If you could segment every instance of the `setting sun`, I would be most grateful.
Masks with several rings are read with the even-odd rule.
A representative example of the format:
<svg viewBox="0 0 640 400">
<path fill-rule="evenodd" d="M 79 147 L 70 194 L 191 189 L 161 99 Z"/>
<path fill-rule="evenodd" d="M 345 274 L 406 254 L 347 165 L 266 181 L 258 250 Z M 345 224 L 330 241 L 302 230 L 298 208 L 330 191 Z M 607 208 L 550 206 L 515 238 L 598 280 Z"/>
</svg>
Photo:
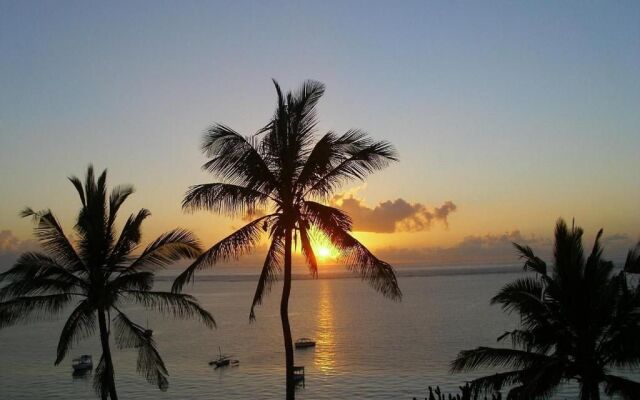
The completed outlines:
<svg viewBox="0 0 640 400">
<path fill-rule="evenodd" d="M 317 248 L 316 253 L 319 259 L 323 260 L 332 259 L 336 259 L 338 255 L 338 251 L 335 248 L 323 245 Z"/>
</svg>

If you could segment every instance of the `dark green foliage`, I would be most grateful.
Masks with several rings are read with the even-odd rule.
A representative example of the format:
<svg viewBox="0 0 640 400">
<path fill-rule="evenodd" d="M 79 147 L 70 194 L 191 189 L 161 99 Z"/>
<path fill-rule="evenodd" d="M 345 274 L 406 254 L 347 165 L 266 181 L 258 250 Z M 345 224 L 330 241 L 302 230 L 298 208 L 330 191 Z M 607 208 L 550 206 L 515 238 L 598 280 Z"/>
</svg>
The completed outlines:
<svg viewBox="0 0 640 400">
<path fill-rule="evenodd" d="M 99 330 L 103 343 L 103 352 L 94 374 L 94 386 L 98 394 L 115 398 L 115 383 L 108 344 L 110 332 L 114 331 L 118 348 L 136 347 L 139 352 L 137 370 L 150 382 L 164 390 L 168 387 L 167 371 L 154 342 L 140 325 L 135 324 L 119 308 L 129 304 L 140 304 L 146 309 L 179 318 L 199 318 L 208 328 L 216 326 L 213 318 L 193 297 L 185 294 L 152 291 L 155 271 L 178 260 L 196 258 L 201 252 L 200 245 L 192 233 L 179 229 L 165 233 L 149 244 L 137 257 L 133 255 L 141 241 L 141 223 L 151 214 L 146 210 L 142 210 L 127 219 L 120 234 L 116 235 L 115 224 L 118 210 L 133 190 L 130 186 L 117 186 L 107 198 L 106 171 L 96 179 L 90 165 L 84 185 L 77 177 L 69 178 L 79 194 L 81 206 L 74 229 L 75 243 L 69 240 L 50 210 L 36 212 L 27 207 L 20 215 L 33 218 L 35 223 L 35 235 L 44 251 L 23 253 L 14 266 L 0 276 L 0 328 L 36 318 L 57 315 L 69 306 L 75 305 L 60 334 L 55 365 L 62 362 L 74 344 Z M 96 321 L 106 315 L 115 315 L 112 321 L 105 320 L 106 327 L 98 326 Z"/>
<path fill-rule="evenodd" d="M 554 264 L 550 268 L 527 247 L 514 244 L 524 260 L 524 269 L 535 275 L 521 278 L 504 286 L 490 302 L 500 305 L 505 311 L 518 313 L 521 327 L 499 336 L 498 341 L 509 340 L 513 348 L 497 348 L 481 347 L 460 352 L 451 367 L 454 372 L 468 371 L 484 367 L 509 369 L 508 371 L 476 379 L 470 383 L 474 390 L 489 392 L 509 389 L 509 399 L 550 399 L 561 382 L 574 381 L 580 384 L 580 400 L 599 399 L 601 387 L 607 395 L 617 395 L 624 399 L 640 399 L 640 384 L 612 374 L 611 368 L 639 368 L 640 362 L 640 288 L 627 274 L 637 272 L 639 246 L 629 252 L 623 271 L 615 273 L 613 264 L 603 259 L 600 241 L 602 231 L 598 232 L 593 248 L 586 258 L 582 246 L 582 229 L 575 227 L 570 228 L 560 219 L 555 230 Z"/>
</svg>

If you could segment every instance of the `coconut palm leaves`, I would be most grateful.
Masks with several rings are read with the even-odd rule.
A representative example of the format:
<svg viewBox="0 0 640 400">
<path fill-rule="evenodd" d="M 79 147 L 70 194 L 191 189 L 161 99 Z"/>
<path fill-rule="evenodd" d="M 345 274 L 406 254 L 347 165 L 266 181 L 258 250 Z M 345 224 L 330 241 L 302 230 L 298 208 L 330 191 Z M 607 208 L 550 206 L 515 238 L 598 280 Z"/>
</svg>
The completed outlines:
<svg viewBox="0 0 640 400">
<path fill-rule="evenodd" d="M 510 399 L 548 399 L 562 382 L 577 381 L 580 386 L 580 400 L 599 399 L 601 387 L 608 395 L 617 395 L 625 399 L 637 398 L 640 391 L 640 383 L 615 375 L 611 370 L 640 366 L 640 287 L 631 283 L 624 271 L 637 272 L 639 247 L 629 252 L 623 272 L 615 273 L 612 263 L 603 259 L 599 231 L 588 257 L 582 246 L 582 229 L 575 227 L 570 228 L 560 219 L 555 228 L 554 264 L 549 268 L 529 247 L 515 245 L 524 261 L 524 269 L 535 274 L 505 285 L 491 301 L 510 313 L 515 311 L 520 317 L 520 327 L 499 337 L 498 341 L 509 340 L 513 348 L 492 348 L 484 347 L 460 352 L 452 364 L 452 371 L 457 372 L 474 370 L 482 367 L 505 368 L 510 371 L 479 378 L 470 383 L 475 390 L 496 391 L 508 388 Z"/>
<path fill-rule="evenodd" d="M 207 210 L 231 216 L 262 215 L 222 240 L 198 257 L 174 282 L 173 290 L 178 293 L 193 277 L 195 272 L 211 266 L 220 261 L 239 257 L 255 248 L 263 234 L 267 234 L 271 242 L 258 283 L 250 311 L 250 319 L 255 318 L 255 306 L 259 305 L 284 268 L 285 283 L 281 307 L 287 357 L 287 398 L 293 397 L 290 385 L 293 358 L 288 330 L 287 309 L 291 270 L 291 247 L 299 241 L 311 274 L 317 276 L 317 263 L 312 244 L 314 235 L 324 235 L 339 251 L 347 265 L 382 294 L 393 299 L 401 299 L 401 292 L 391 266 L 376 257 L 351 235 L 351 219 L 339 210 L 313 201 L 329 199 L 337 188 L 350 181 L 359 180 L 397 160 L 395 150 L 389 142 L 372 140 L 366 133 L 353 129 L 341 135 L 330 132 L 318 138 L 316 134 L 316 106 L 324 91 L 324 84 L 308 80 L 295 92 L 283 93 L 276 81 L 277 108 L 269 123 L 252 136 L 245 137 L 225 125 L 215 124 L 204 134 L 202 150 L 209 159 L 202 167 L 216 176 L 220 182 L 191 186 L 184 197 L 183 208 L 188 211 Z"/>
<path fill-rule="evenodd" d="M 180 291 L 196 271 L 212 266 L 218 261 L 236 258 L 254 248 L 264 231 L 276 242 L 289 230 L 300 238 L 301 245 L 312 274 L 316 274 L 317 268 L 312 246 L 312 232 L 326 236 L 340 252 L 349 266 L 382 293 L 390 298 L 399 299 L 401 294 L 391 267 L 377 258 L 350 234 L 351 224 L 349 217 L 337 209 L 311 201 L 311 199 L 328 199 L 340 185 L 353 180 L 362 180 L 369 174 L 385 167 L 397 158 L 393 146 L 385 141 L 375 141 L 359 130 L 351 130 L 342 135 L 330 132 L 316 140 L 315 130 L 316 122 L 315 106 L 324 92 L 324 84 L 307 80 L 297 92 L 283 95 L 278 84 L 274 82 L 278 96 L 278 106 L 272 120 L 254 136 L 244 137 L 227 126 L 216 124 L 205 133 L 201 150 L 211 159 L 202 167 L 214 174 L 224 182 L 196 185 L 189 188 L 183 201 L 183 208 L 188 211 L 207 210 L 232 216 L 252 215 L 268 207 L 274 212 L 256 219 L 221 241 L 204 253 L 175 280 L 173 290 Z M 266 283 L 273 275 L 267 272 L 274 268 L 271 262 L 266 262 L 259 289 L 270 287 Z M 271 258 L 285 254 L 282 246 L 269 251 Z"/>
<path fill-rule="evenodd" d="M 150 382 L 165 390 L 168 385 L 168 373 L 155 342 L 141 326 L 130 320 L 124 309 L 127 305 L 138 304 L 149 310 L 179 318 L 196 318 L 212 329 L 215 325 L 213 318 L 193 297 L 183 294 L 152 291 L 155 271 L 182 259 L 196 258 L 201 251 L 198 241 L 190 232 L 178 229 L 163 234 L 144 248 L 138 256 L 133 255 L 141 241 L 141 224 L 151 214 L 144 209 L 129 217 L 118 236 L 115 227 L 118 210 L 133 190 L 130 186 L 120 186 L 113 189 L 107 198 L 106 171 L 96 178 L 90 165 L 84 184 L 76 177 L 69 178 L 79 194 L 81 206 L 74 229 L 75 243 L 69 240 L 51 211 L 47 210 L 37 212 L 27 208 L 21 214 L 25 217 L 33 217 L 35 224 L 34 233 L 44 251 L 23 253 L 11 269 L 0 275 L 0 328 L 25 321 L 58 315 L 72 309 L 60 335 L 55 364 L 61 363 L 75 343 L 100 331 L 102 354 L 94 375 L 94 386 L 101 396 L 116 399 L 114 370 L 110 352 L 109 337 L 113 330 L 118 348 L 138 348 L 137 371 Z"/>
</svg>

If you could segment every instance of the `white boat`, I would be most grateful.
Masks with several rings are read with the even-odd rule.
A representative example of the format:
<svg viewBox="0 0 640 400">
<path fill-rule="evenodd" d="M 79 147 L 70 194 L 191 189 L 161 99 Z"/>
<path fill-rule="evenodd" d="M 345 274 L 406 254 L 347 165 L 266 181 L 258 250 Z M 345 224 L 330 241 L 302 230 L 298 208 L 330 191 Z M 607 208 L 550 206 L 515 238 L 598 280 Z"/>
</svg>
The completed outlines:
<svg viewBox="0 0 640 400">
<path fill-rule="evenodd" d="M 82 355 L 81 357 L 73 359 L 72 362 L 72 366 L 75 372 L 76 371 L 81 371 L 88 370 L 93 368 L 92 357 L 91 355 Z"/>
<path fill-rule="evenodd" d="M 315 347 L 316 343 L 315 341 L 309 338 L 301 338 L 295 341 L 295 348 L 304 348 Z"/>
</svg>

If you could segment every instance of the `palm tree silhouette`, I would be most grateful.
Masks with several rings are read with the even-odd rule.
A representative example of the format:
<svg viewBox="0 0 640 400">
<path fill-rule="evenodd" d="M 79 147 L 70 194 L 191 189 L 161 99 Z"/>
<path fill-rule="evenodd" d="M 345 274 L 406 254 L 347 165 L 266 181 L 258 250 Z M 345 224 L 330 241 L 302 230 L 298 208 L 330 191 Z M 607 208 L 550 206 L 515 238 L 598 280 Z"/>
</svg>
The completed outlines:
<svg viewBox="0 0 640 400">
<path fill-rule="evenodd" d="M 640 384 L 611 372 L 612 368 L 638 367 L 640 362 L 640 286 L 633 284 L 625 272 L 640 272 L 640 245 L 630 252 L 623 271 L 615 273 L 613 263 L 602 259 L 603 250 L 600 244 L 602 230 L 599 231 L 590 255 L 585 259 L 582 244 L 582 229 L 574 226 L 570 229 L 561 218 L 555 228 L 554 264 L 549 271 L 547 264 L 535 255 L 530 247 L 514 244 L 525 261 L 524 269 L 535 274 L 509 283 L 491 300 L 492 304 L 500 304 L 505 311 L 519 313 L 521 328 L 503 334 L 497 341 L 509 339 L 513 348 L 498 348 L 480 347 L 473 350 L 462 351 L 452 363 L 452 372 L 468 371 L 483 367 L 503 367 L 511 371 L 478 378 L 470 383 L 475 390 L 491 391 L 509 387 L 509 399 L 549 399 L 561 382 L 578 381 L 580 388 L 580 400 L 599 400 L 601 384 L 606 394 L 620 396 L 625 399 L 637 399 L 640 392 Z"/>
<path fill-rule="evenodd" d="M 271 242 L 264 263 L 250 311 L 250 320 L 255 319 L 254 307 L 261 304 L 264 295 L 269 292 L 284 264 L 284 281 L 280 309 L 286 357 L 286 387 L 287 399 L 293 399 L 295 386 L 293 378 L 294 355 L 288 313 L 288 305 L 291 286 L 292 245 L 299 240 L 312 276 L 317 277 L 318 269 L 316 258 L 311 244 L 313 233 L 324 235 L 340 252 L 347 267 L 356 272 L 382 294 L 393 299 L 401 299 L 401 294 L 393 269 L 389 264 L 377 258 L 363 245 L 349 234 L 352 224 L 350 218 L 340 210 L 312 200 L 327 200 L 341 184 L 354 179 L 363 179 L 370 173 L 383 168 L 396 159 L 396 152 L 390 143 L 371 139 L 361 130 L 351 130 L 340 136 L 330 131 L 316 141 L 316 106 L 324 91 L 324 84 L 307 80 L 296 93 L 283 94 L 278 83 L 274 81 L 278 101 L 275 113 L 270 122 L 253 136 L 245 137 L 225 125 L 215 124 L 204 135 L 202 150 L 211 159 L 202 167 L 220 178 L 222 182 L 191 186 L 185 196 L 182 206 L 189 211 L 204 209 L 234 216 L 257 215 L 262 210 L 270 210 L 266 215 L 259 216 L 206 251 L 174 281 L 173 291 L 178 291 L 191 279 L 196 271 L 220 261 L 238 257 L 248 252 L 258 244 L 263 231 L 267 232 Z"/>
<path fill-rule="evenodd" d="M 116 237 L 115 221 L 120 207 L 133 192 L 132 186 L 116 186 L 107 199 L 106 170 L 95 180 L 93 167 L 89 165 L 84 186 L 77 177 L 69 178 L 78 192 L 82 205 L 74 228 L 75 244 L 71 242 L 50 210 L 36 212 L 28 207 L 20 214 L 24 217 L 33 217 L 36 224 L 35 235 L 44 252 L 28 252 L 21 255 L 14 266 L 0 276 L 0 328 L 28 320 L 34 313 L 59 314 L 70 305 L 74 307 L 62 330 L 57 349 L 56 365 L 62 362 L 74 343 L 95 333 L 97 316 L 102 352 L 94 377 L 94 387 L 103 399 L 117 399 L 113 365 L 110 347 L 111 321 L 115 332 L 115 342 L 118 348 L 138 348 L 137 370 L 149 382 L 164 390 L 168 387 L 167 370 L 154 341 L 143 326 L 132 321 L 121 308 L 128 304 L 140 304 L 146 309 L 183 318 L 197 317 L 208 327 L 215 328 L 215 320 L 192 296 L 152 290 L 155 271 L 178 260 L 196 258 L 201 252 L 200 245 L 191 232 L 179 229 L 165 233 L 152 242 L 136 257 L 132 255 L 141 242 L 141 224 L 151 213 L 144 208 L 128 218 L 120 234 Z"/>
</svg>

